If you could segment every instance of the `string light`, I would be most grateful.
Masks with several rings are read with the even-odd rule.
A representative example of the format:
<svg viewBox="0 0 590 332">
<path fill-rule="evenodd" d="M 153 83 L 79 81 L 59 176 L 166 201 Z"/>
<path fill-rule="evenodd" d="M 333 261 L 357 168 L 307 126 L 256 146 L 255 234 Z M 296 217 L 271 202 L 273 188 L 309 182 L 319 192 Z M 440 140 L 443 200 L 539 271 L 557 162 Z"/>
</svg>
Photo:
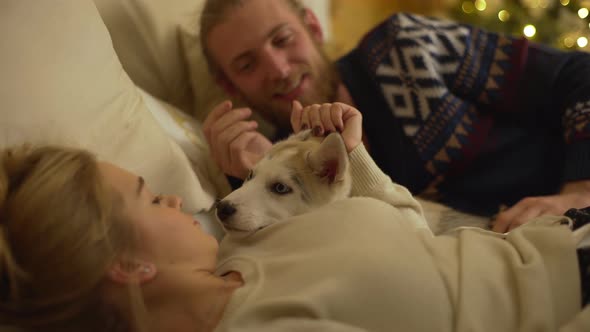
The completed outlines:
<svg viewBox="0 0 590 332">
<path fill-rule="evenodd" d="M 475 8 L 480 11 L 485 11 L 486 7 L 487 9 L 487 4 L 485 0 L 476 0 L 474 4 Z"/>
<path fill-rule="evenodd" d="M 465 13 L 470 14 L 474 12 L 475 8 L 474 3 L 470 1 L 464 1 L 462 4 L 462 9 Z"/>
<path fill-rule="evenodd" d="M 524 27 L 523 32 L 525 36 L 531 38 L 535 36 L 536 32 L 536 27 L 533 25 L 529 24 Z"/>
<path fill-rule="evenodd" d="M 498 14 L 499 21 L 506 22 L 510 19 L 511 15 L 509 11 L 505 10 L 501 10 Z"/>
<path fill-rule="evenodd" d="M 560 7 L 556 0 L 515 0 L 510 8 L 494 2 L 507 2 L 513 0 L 455 0 L 460 4 L 455 7 L 456 16 L 463 17 L 465 21 L 475 24 L 481 22 L 482 26 L 495 29 L 509 33 L 514 33 L 513 27 L 521 26 L 521 32 L 526 38 L 533 39 L 537 42 L 551 44 L 559 48 L 576 49 L 583 49 L 590 52 L 590 0 L 559 0 Z M 547 24 L 556 26 L 551 29 L 537 29 L 537 25 L 544 28 Z M 581 21 L 571 17 L 578 16 Z M 587 26 L 589 30 L 579 28 Z"/>
</svg>

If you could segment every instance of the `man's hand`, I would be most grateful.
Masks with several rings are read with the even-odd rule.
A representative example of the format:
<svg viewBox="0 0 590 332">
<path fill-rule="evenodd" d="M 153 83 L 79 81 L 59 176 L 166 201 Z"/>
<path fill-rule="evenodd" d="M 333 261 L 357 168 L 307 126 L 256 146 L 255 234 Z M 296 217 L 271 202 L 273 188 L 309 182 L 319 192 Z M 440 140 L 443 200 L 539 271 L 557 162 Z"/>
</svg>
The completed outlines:
<svg viewBox="0 0 590 332">
<path fill-rule="evenodd" d="M 210 147 L 211 156 L 224 173 L 239 178 L 244 179 L 252 168 L 273 145 L 269 140 L 256 130 L 258 126 L 257 121 L 247 120 L 253 112 L 248 108 L 241 108 L 233 109 L 231 101 L 225 101 L 214 108 L 212 112 L 208 115 L 203 124 L 203 130 Z"/>
<path fill-rule="evenodd" d="M 336 103 L 316 104 L 304 107 L 297 101 L 294 101 L 291 116 L 291 124 L 295 133 L 305 129 L 311 129 L 314 136 L 324 136 L 332 132 L 340 132 L 344 141 L 346 148 L 349 153 L 362 141 L 362 114 L 355 108 L 349 105 L 342 103 Z"/>
<path fill-rule="evenodd" d="M 566 183 L 560 193 L 556 195 L 532 197 L 528 197 L 523 199 L 513 206 L 499 213 L 493 224 L 492 230 L 498 232 L 507 232 L 525 223 L 538 216 L 546 214 L 555 215 L 562 215 L 571 208 L 582 208 L 590 206 L 590 181 L 578 181 Z"/>
</svg>

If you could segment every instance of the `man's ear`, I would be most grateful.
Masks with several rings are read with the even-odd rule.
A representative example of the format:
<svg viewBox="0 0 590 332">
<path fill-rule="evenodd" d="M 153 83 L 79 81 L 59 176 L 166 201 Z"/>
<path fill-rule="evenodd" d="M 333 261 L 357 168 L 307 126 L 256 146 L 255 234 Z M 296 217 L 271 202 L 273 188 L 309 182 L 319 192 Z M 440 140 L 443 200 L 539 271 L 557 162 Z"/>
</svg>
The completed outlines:
<svg viewBox="0 0 590 332">
<path fill-rule="evenodd" d="M 110 280 L 116 283 L 125 284 L 135 283 L 142 284 L 151 280 L 154 279 L 157 274 L 157 269 L 154 263 L 143 261 L 121 260 L 117 260 L 109 267 L 108 276 Z"/>
<path fill-rule="evenodd" d="M 223 74 L 217 74 L 215 80 L 218 85 L 224 90 L 224 92 L 233 97 L 237 97 L 238 91 L 233 83 Z"/>
<path fill-rule="evenodd" d="M 303 18 L 303 22 L 309 30 L 313 39 L 320 45 L 324 43 L 324 37 L 322 28 L 318 18 L 309 8 L 304 8 L 305 12 Z"/>
</svg>

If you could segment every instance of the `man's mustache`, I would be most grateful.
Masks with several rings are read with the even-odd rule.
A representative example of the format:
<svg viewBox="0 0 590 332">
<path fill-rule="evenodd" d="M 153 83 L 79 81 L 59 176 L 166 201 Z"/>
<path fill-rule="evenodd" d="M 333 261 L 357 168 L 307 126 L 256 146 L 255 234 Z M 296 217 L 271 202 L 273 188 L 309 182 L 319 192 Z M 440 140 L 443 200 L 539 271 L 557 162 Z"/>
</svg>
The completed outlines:
<svg viewBox="0 0 590 332">
<path fill-rule="evenodd" d="M 287 94 L 298 86 L 305 75 L 306 75 L 310 72 L 307 68 L 303 68 L 291 74 L 287 77 L 279 81 L 274 88 L 273 91 L 274 94 Z"/>
</svg>

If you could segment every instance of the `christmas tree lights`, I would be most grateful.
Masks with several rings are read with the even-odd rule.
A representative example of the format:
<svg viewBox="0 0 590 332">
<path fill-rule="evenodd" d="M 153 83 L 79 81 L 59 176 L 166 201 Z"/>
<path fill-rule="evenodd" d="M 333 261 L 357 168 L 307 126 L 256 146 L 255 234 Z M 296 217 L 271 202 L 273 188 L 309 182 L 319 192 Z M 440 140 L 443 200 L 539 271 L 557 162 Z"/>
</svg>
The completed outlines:
<svg viewBox="0 0 590 332">
<path fill-rule="evenodd" d="M 451 15 L 455 20 L 483 27 L 489 30 L 514 35 L 521 35 L 533 41 L 546 44 L 565 49 L 575 49 L 590 51 L 589 41 L 590 37 L 590 0 L 459 0 L 458 4 L 454 6 Z"/>
</svg>

